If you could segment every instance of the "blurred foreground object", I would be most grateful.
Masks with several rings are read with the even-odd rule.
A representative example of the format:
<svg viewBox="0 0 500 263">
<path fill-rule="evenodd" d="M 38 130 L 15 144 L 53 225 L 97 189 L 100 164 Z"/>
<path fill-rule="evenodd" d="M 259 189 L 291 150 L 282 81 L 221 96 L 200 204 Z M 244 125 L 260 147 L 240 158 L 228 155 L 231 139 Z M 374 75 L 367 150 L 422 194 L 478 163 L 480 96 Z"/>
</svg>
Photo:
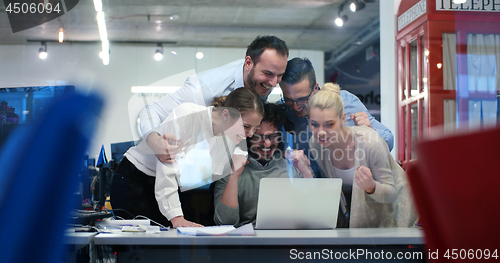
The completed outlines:
<svg viewBox="0 0 500 263">
<path fill-rule="evenodd" d="M 439 251 L 439 258 L 431 262 L 453 262 L 452 258 L 467 260 L 487 259 L 486 254 L 489 253 L 489 259 L 498 259 L 500 251 L 500 240 L 497 236 L 500 232 L 500 211 L 499 207 L 500 193 L 499 189 L 500 181 L 498 162 L 500 158 L 500 128 L 425 141 L 418 145 L 419 160 L 408 167 L 408 174 L 418 211 L 425 235 L 426 245 L 429 253 Z"/>
<path fill-rule="evenodd" d="M 96 124 L 104 102 L 96 95 L 84 96 L 73 92 L 57 99 L 46 110 L 42 117 L 28 127 L 21 127 L 13 131 L 3 146 L 0 153 L 0 226 L 1 230 L 0 241 L 0 254 L 3 262 L 61 262 L 63 258 L 63 233 L 68 221 L 69 211 L 75 203 L 73 194 L 77 189 L 79 172 L 85 152 L 95 129 Z"/>
</svg>

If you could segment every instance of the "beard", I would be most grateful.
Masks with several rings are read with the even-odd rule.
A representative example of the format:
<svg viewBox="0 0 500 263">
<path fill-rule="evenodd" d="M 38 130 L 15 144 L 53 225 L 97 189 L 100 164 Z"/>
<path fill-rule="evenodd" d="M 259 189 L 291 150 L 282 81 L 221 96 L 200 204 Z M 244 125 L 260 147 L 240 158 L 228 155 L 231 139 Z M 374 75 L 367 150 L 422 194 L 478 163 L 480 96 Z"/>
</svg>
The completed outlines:
<svg viewBox="0 0 500 263">
<path fill-rule="evenodd" d="M 254 79 L 254 67 L 252 67 L 252 68 L 249 72 L 247 76 L 247 77 L 246 81 L 250 88 L 254 90 L 256 90 L 257 83 L 256 82 Z"/>
</svg>

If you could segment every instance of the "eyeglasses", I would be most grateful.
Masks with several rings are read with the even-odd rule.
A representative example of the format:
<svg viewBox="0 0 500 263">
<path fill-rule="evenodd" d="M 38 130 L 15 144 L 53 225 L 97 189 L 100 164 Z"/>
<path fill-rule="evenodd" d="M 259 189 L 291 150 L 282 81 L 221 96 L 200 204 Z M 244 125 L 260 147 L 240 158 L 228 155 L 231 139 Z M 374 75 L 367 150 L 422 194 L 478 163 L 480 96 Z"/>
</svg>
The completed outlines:
<svg viewBox="0 0 500 263">
<path fill-rule="evenodd" d="M 280 136 L 280 134 L 278 133 L 274 133 L 272 134 L 267 135 L 259 134 L 254 134 L 252 138 L 253 141 L 258 142 L 262 142 L 268 139 L 272 142 L 274 142 L 278 140 Z"/>
<path fill-rule="evenodd" d="M 308 96 L 302 97 L 295 100 L 288 98 L 284 97 L 281 99 L 283 103 L 290 107 L 293 107 L 295 102 L 298 106 L 302 107 L 305 106 L 308 102 L 309 98 L 314 90 L 314 88 L 313 88 Z"/>
</svg>

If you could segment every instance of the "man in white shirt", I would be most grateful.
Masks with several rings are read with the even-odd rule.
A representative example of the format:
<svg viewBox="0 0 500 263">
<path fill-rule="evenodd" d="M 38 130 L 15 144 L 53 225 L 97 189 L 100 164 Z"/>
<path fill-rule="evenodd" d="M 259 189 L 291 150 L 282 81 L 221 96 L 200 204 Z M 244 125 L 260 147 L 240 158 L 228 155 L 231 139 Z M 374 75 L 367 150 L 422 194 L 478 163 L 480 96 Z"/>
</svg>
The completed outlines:
<svg viewBox="0 0 500 263">
<path fill-rule="evenodd" d="M 178 141 L 175 135 L 165 134 L 161 136 L 155 130 L 177 105 L 186 102 L 191 102 L 205 106 L 211 105 L 213 98 L 227 95 L 235 89 L 243 87 L 254 89 L 264 102 L 271 91 L 281 80 L 287 66 L 288 54 L 288 49 L 284 41 L 274 36 L 259 36 L 248 46 L 245 59 L 232 62 L 223 66 L 188 77 L 183 86 L 177 91 L 157 101 L 143 109 L 140 115 L 141 131 L 149 147 L 153 150 L 160 161 L 171 164 L 182 147 L 182 142 Z"/>
</svg>

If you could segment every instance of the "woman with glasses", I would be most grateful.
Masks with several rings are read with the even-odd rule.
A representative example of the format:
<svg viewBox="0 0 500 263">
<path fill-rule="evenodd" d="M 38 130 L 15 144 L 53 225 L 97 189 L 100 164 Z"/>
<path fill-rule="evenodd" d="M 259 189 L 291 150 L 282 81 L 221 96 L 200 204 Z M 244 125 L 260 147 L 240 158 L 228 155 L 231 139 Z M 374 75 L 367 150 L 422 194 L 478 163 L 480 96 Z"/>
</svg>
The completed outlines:
<svg viewBox="0 0 500 263">
<path fill-rule="evenodd" d="M 249 223 L 255 224 L 256 220 L 257 201 L 260 183 L 260 178 L 274 178 L 305 177 L 312 178 L 312 172 L 309 167 L 309 163 L 303 151 L 295 151 L 291 154 L 292 166 L 284 157 L 284 145 L 282 139 L 281 126 L 288 130 L 292 128 L 288 122 L 281 106 L 270 104 L 264 104 L 265 114 L 261 123 L 252 137 L 247 139 L 247 143 L 249 151 L 248 163 L 243 168 L 216 182 L 214 195 L 215 211 L 214 220 L 216 224 L 225 225 L 229 224 L 239 226 Z"/>
<path fill-rule="evenodd" d="M 344 126 L 346 116 L 338 85 L 329 84 L 323 87 L 309 102 L 309 124 L 313 135 L 310 142 L 312 152 L 317 153 L 316 160 L 325 176 L 343 179 L 341 206 L 338 227 L 410 227 L 416 222 L 416 215 L 405 173 L 391 156 L 387 145 L 380 135 L 373 129 L 363 126 Z"/>
<path fill-rule="evenodd" d="M 119 165 L 114 176 L 111 189 L 111 204 L 114 209 L 124 209 L 133 214 L 145 216 L 163 225 L 168 225 L 169 220 L 174 227 L 201 226 L 184 218 L 178 193 L 178 189 L 185 190 L 186 183 L 196 184 L 197 178 L 204 178 L 204 174 L 214 181 L 237 170 L 245 165 L 247 157 L 246 145 L 243 140 L 248 137 L 252 137 L 255 129 L 260 123 L 264 114 L 263 105 L 257 93 L 249 88 L 237 88 L 226 97 L 216 98 L 210 107 L 201 106 L 191 103 L 184 103 L 177 106 L 155 131 L 160 136 L 167 134 L 175 134 L 178 140 L 170 143 L 178 146 L 180 150 L 172 164 L 161 162 L 157 156 L 165 147 L 155 148 L 146 140 L 131 148 L 125 153 L 125 157 Z M 242 142 L 244 147 L 236 148 Z"/>
</svg>

